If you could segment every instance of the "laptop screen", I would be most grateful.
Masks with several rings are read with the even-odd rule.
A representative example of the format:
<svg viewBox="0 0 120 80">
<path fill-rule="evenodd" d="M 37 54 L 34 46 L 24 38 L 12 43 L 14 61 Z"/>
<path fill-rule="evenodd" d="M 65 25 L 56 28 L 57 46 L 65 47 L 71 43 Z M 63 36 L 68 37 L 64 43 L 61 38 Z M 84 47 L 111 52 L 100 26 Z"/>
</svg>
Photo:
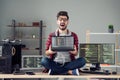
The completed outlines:
<svg viewBox="0 0 120 80">
<path fill-rule="evenodd" d="M 56 51 L 70 51 L 74 50 L 74 41 L 73 36 L 52 36 L 52 43 L 51 50 Z"/>
</svg>

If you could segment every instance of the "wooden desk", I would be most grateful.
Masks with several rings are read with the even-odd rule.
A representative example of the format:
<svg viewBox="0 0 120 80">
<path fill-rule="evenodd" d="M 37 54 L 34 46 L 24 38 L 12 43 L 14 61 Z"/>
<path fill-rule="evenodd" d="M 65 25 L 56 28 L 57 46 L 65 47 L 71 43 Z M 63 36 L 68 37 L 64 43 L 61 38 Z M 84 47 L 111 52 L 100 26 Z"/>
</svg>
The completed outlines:
<svg viewBox="0 0 120 80">
<path fill-rule="evenodd" d="M 43 73 L 37 73 L 34 75 L 26 75 L 28 74 L 23 75 L 19 75 L 7 74 L 0 74 L 0 78 L 3 79 L 7 79 L 7 78 L 11 79 L 12 78 L 13 79 L 18 78 L 22 78 L 26 79 L 29 78 L 27 79 L 32 78 L 39 78 L 37 79 L 42 78 L 87 78 L 85 79 L 90 80 L 92 78 L 115 78 L 119 79 L 120 77 L 120 75 L 103 75 L 89 74 L 81 74 L 80 76 L 68 75 L 50 75 Z"/>
</svg>

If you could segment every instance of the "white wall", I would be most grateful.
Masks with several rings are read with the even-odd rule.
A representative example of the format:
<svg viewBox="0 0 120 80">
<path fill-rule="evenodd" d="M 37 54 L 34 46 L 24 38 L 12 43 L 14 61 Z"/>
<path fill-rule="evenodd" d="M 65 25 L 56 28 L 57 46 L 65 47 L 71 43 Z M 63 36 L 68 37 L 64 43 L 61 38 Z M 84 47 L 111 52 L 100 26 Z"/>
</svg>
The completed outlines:
<svg viewBox="0 0 120 80">
<path fill-rule="evenodd" d="M 1 24 L 2 32 L 2 38 L 4 38 L 12 32 L 8 32 L 11 30 L 7 28 L 6 25 L 10 24 L 11 20 L 14 19 L 18 20 L 19 21 L 27 21 L 40 20 L 42 19 L 46 25 L 47 26 L 46 36 L 57 28 L 56 21 L 56 16 L 57 12 L 61 10 L 65 10 L 69 12 L 70 19 L 70 23 L 68 27 L 71 30 L 77 33 L 79 37 L 80 42 L 85 42 L 85 33 L 88 29 L 94 32 L 107 32 L 107 27 L 109 24 L 113 24 L 115 27 L 115 31 L 120 30 L 119 26 L 120 26 L 119 22 L 120 20 L 120 4 L 119 6 L 120 0 L 74 0 L 76 1 L 70 0 L 0 0 L 0 4 L 2 4 L 2 7 L 0 12 L 2 16 L 2 19 L 0 20 Z"/>
<path fill-rule="evenodd" d="M 2 10 L 3 8 L 2 1 L 0 1 L 0 32 L 1 32 L 2 20 Z M 1 36 L 0 34 L 0 38 L 1 40 Z"/>
</svg>

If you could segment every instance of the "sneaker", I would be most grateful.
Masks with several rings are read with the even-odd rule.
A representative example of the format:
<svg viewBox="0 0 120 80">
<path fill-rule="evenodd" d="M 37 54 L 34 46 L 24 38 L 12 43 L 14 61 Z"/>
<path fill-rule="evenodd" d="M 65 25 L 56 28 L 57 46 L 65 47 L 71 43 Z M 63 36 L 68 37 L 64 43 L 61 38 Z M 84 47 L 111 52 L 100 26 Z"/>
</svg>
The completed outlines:
<svg viewBox="0 0 120 80">
<path fill-rule="evenodd" d="M 48 75 L 55 75 L 57 74 L 50 69 L 48 73 Z"/>
<path fill-rule="evenodd" d="M 72 69 L 72 74 L 74 75 L 78 75 L 79 77 L 80 73 L 79 75 L 79 70 L 78 69 L 74 69 L 73 71 Z"/>
<path fill-rule="evenodd" d="M 48 73 L 48 75 L 51 75 L 51 68 Z"/>
</svg>

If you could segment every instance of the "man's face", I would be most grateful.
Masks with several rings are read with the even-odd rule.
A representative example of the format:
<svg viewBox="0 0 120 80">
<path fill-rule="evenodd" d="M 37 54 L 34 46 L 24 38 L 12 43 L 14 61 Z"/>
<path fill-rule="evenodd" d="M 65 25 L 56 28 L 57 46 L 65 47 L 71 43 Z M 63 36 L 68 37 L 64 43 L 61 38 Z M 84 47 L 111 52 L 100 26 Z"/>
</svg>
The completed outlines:
<svg viewBox="0 0 120 80">
<path fill-rule="evenodd" d="M 57 20 L 57 24 L 58 24 L 60 30 L 65 30 L 67 27 L 69 21 L 66 16 L 59 16 Z"/>
</svg>

